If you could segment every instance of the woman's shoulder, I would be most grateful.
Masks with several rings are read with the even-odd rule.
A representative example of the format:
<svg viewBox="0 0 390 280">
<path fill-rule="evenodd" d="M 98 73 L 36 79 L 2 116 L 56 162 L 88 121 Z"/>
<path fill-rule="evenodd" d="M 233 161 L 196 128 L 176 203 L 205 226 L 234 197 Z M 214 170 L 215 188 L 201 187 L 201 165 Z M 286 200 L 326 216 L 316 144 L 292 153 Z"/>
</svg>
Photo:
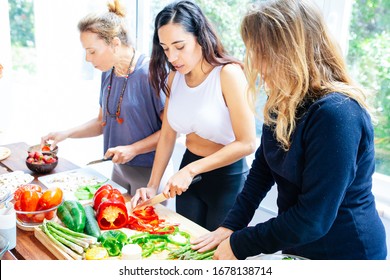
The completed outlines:
<svg viewBox="0 0 390 280">
<path fill-rule="evenodd" d="M 357 110 L 359 111 L 363 110 L 363 109 L 356 100 L 342 93 L 336 92 L 332 92 L 315 101 L 311 107 L 316 110 L 327 111 L 333 112 L 346 113 Z"/>
<path fill-rule="evenodd" d="M 243 70 L 239 64 L 234 63 L 231 63 L 221 66 L 221 76 L 228 77 L 234 76 L 240 74 L 240 75 L 244 73 Z"/>
<path fill-rule="evenodd" d="M 223 84 L 227 83 L 228 84 L 232 82 L 233 81 L 237 81 L 237 79 L 242 80 L 242 79 L 246 79 L 245 76 L 244 72 L 239 64 L 234 63 L 230 63 L 230 64 L 223 65 L 221 69 L 221 75 L 220 73 L 221 79 L 221 83 Z"/>
<path fill-rule="evenodd" d="M 357 101 L 350 97 L 344 94 L 336 92 L 328 94 L 312 103 L 307 110 L 308 110 L 308 118 L 312 119 L 316 122 L 322 119 L 328 123 L 339 123 L 341 120 L 345 123 L 349 123 L 349 125 L 366 123 L 365 124 L 371 123 L 371 119 L 369 114 L 365 108 L 361 107 Z"/>
</svg>

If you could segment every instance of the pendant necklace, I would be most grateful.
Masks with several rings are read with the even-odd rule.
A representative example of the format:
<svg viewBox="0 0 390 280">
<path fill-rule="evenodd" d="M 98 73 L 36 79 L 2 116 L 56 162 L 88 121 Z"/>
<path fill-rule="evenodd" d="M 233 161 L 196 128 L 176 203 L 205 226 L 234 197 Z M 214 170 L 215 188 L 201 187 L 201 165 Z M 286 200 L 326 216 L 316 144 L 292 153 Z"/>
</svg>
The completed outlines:
<svg viewBox="0 0 390 280">
<path fill-rule="evenodd" d="M 121 109 L 121 105 L 123 100 L 124 93 L 127 85 L 127 81 L 130 74 L 130 72 L 135 56 L 135 50 L 133 47 L 133 55 L 130 62 L 125 79 L 119 98 L 116 111 L 115 114 L 110 113 L 109 108 L 109 99 L 111 92 L 113 77 L 115 71 L 115 67 L 113 67 L 111 72 L 110 81 L 107 89 L 108 89 L 106 100 L 106 109 L 104 113 L 104 120 L 101 125 L 104 127 L 107 123 L 107 116 L 114 117 L 118 123 L 118 124 L 122 124 L 124 120 L 122 119 L 124 118 L 120 118 Z"/>
</svg>

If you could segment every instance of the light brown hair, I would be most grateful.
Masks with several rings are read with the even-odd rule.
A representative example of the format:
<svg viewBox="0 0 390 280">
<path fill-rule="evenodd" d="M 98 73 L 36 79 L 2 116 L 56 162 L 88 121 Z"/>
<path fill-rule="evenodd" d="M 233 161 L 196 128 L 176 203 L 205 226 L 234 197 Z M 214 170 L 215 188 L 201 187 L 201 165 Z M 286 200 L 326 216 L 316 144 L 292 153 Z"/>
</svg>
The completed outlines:
<svg viewBox="0 0 390 280">
<path fill-rule="evenodd" d="M 312 2 L 303 0 L 273 0 L 262 2 L 252 7 L 242 21 L 241 30 L 241 35 L 247 49 L 245 60 L 245 70 L 249 86 L 249 97 L 253 110 L 260 88 L 264 87 L 268 97 L 264 109 L 264 124 L 274 127 L 276 138 L 284 150 L 288 150 L 291 143 L 291 135 L 295 129 L 297 108 L 307 99 L 317 99 L 332 92 L 340 92 L 355 100 L 363 107 L 368 109 L 363 91 L 355 85 L 347 72 L 346 66 L 339 47 L 330 34 L 319 10 Z"/>
<path fill-rule="evenodd" d="M 124 8 L 121 4 L 119 0 L 115 0 L 107 4 L 108 8 L 108 12 L 102 13 L 101 14 L 93 13 L 89 14 L 79 21 L 78 28 L 80 32 L 91 32 L 97 34 L 99 38 L 104 40 L 108 44 L 110 44 L 113 38 L 116 37 L 120 38 L 121 43 L 127 46 L 132 45 L 132 43 L 129 37 L 127 28 L 125 20 L 126 12 Z"/>
</svg>

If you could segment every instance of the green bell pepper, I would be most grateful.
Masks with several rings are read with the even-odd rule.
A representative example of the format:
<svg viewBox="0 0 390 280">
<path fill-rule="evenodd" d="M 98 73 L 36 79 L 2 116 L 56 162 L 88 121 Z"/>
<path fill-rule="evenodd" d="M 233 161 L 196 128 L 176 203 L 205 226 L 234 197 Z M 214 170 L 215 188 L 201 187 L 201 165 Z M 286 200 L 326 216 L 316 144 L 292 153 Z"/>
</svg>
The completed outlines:
<svg viewBox="0 0 390 280">
<path fill-rule="evenodd" d="M 127 235 L 121 231 L 119 230 L 110 230 L 103 232 L 98 239 L 102 246 L 107 249 L 109 255 L 112 256 L 117 256 L 121 254 L 121 251 L 124 245 L 128 243 L 127 240 Z"/>
<path fill-rule="evenodd" d="M 84 232 L 84 230 L 86 222 L 86 214 L 83 206 L 78 201 L 72 200 L 66 200 L 63 204 L 58 207 L 56 216 L 63 222 L 65 226 L 74 231 L 79 232 Z"/>
</svg>

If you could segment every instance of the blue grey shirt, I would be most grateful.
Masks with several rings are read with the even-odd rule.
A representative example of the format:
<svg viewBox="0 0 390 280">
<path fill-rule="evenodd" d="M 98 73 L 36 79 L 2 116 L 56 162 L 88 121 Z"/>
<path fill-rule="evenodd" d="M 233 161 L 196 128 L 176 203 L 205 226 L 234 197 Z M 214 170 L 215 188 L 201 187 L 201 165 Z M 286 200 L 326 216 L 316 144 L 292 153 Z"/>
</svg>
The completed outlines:
<svg viewBox="0 0 390 280">
<path fill-rule="evenodd" d="M 161 129 L 162 123 L 160 117 L 164 107 L 162 99 L 158 97 L 149 82 L 148 75 L 149 63 L 146 55 L 141 55 L 137 62 L 134 72 L 129 75 L 122 102 L 121 107 L 120 117 L 124 119 L 123 123 L 119 124 L 114 117 L 107 115 L 106 119 L 107 123 L 104 127 L 103 131 L 104 139 L 104 154 L 108 148 L 125 145 L 129 145 L 147 137 Z M 115 114 L 119 100 L 120 95 L 125 81 L 125 77 L 118 77 L 114 74 L 108 103 L 109 113 Z M 111 70 L 102 73 L 101 84 L 100 103 L 104 116 L 107 112 L 106 110 L 107 102 L 108 86 L 110 82 Z M 148 167 L 152 167 L 155 151 L 143 154 L 137 156 L 126 164 L 131 166 Z M 103 122 L 105 118 L 103 115 Z"/>
<path fill-rule="evenodd" d="M 374 134 L 369 115 L 353 100 L 340 93 L 332 93 L 314 102 L 310 102 L 300 109 L 300 114 L 289 151 L 282 150 L 274 136 L 274 131 L 268 126 L 263 126 L 262 139 L 243 189 L 222 225 L 235 231 L 230 238 L 230 244 L 236 257 L 242 259 L 262 253 L 273 253 L 281 250 L 286 253 L 302 256 L 311 259 L 385 259 L 387 254 L 385 230 L 376 209 L 372 188 L 372 176 L 375 164 L 374 155 Z M 278 191 L 278 216 L 252 227 L 247 227 L 260 203 L 275 183 Z"/>
</svg>

